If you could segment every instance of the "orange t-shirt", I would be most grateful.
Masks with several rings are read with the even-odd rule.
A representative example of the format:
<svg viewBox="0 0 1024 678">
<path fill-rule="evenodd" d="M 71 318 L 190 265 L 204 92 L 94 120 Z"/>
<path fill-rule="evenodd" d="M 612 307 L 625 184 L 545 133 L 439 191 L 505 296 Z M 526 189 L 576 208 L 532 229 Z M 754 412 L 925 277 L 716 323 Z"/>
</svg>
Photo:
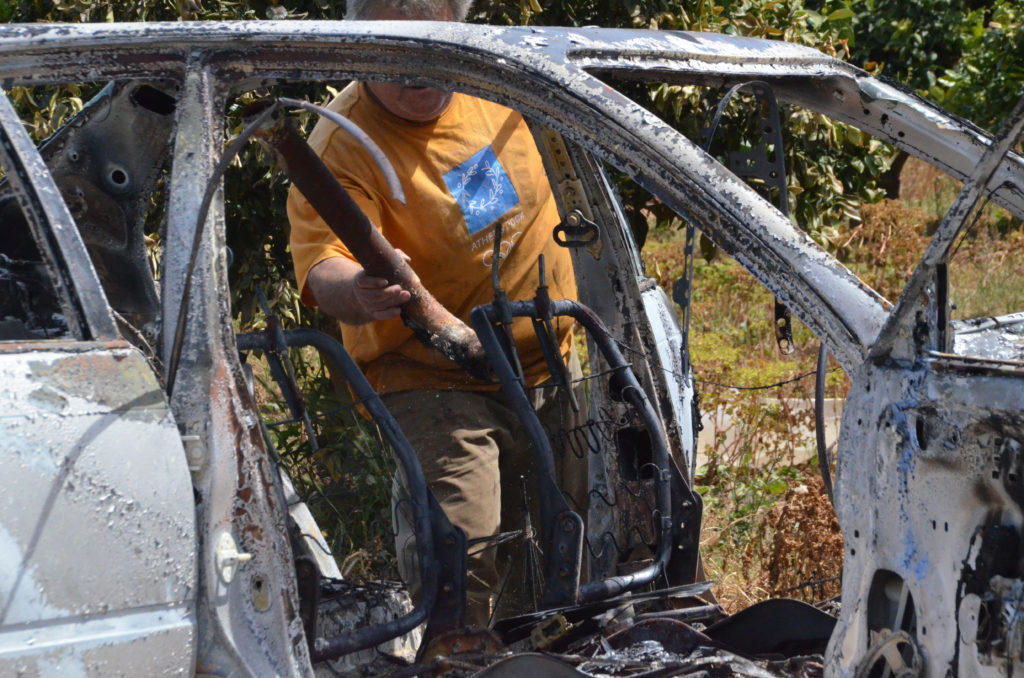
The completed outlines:
<svg viewBox="0 0 1024 678">
<path fill-rule="evenodd" d="M 458 93 L 438 119 L 426 124 L 409 123 L 387 112 L 370 97 L 364 85 L 353 82 L 328 107 L 356 122 L 380 147 L 398 172 L 408 204 L 393 201 L 383 174 L 366 151 L 342 129 L 322 119 L 309 137 L 310 145 L 389 242 L 406 253 L 425 287 L 453 314 L 466 322 L 473 307 L 493 300 L 491 277 L 494 225 L 500 219 L 503 225 L 500 282 L 511 300 L 532 299 L 538 282 L 537 256 L 544 252 L 550 298 L 577 298 L 570 252 L 554 243 L 551 233 L 559 219 L 542 161 L 521 114 L 497 104 Z M 379 393 L 417 389 L 489 390 L 497 387 L 474 380 L 439 353 L 421 344 L 399 318 L 356 326 L 342 325 L 343 343 Z M 305 282 L 310 269 L 324 259 L 339 256 L 355 259 L 293 185 L 286 205 L 291 226 L 290 243 L 298 285 L 305 303 L 316 304 Z M 518 353 L 529 384 L 534 385 L 550 377 L 530 320 L 520 317 L 513 326 Z M 563 358 L 568 356 L 572 343 L 572 322 L 566 318 L 556 318 L 556 330 Z"/>
</svg>

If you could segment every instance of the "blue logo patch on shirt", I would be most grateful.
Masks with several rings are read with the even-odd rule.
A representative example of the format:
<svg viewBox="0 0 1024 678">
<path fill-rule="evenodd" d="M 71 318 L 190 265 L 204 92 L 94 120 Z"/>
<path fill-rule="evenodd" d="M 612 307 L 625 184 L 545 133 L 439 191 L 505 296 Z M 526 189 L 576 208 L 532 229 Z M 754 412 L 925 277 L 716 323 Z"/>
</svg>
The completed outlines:
<svg viewBox="0 0 1024 678">
<path fill-rule="evenodd" d="M 470 235 L 475 234 L 493 223 L 520 202 L 512 183 L 489 144 L 479 151 L 463 163 L 446 173 L 443 177 L 448 188 L 463 213 Z"/>
</svg>

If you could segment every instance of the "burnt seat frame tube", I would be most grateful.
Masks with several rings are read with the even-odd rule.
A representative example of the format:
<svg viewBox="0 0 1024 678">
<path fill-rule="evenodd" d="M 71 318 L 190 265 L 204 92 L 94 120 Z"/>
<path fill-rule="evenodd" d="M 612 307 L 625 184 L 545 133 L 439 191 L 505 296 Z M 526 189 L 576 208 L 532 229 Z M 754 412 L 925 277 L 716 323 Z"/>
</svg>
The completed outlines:
<svg viewBox="0 0 1024 678">
<path fill-rule="evenodd" d="M 420 464 L 414 450 L 395 420 L 349 354 L 339 342 L 323 332 L 307 329 L 283 331 L 278 327 L 272 339 L 263 333 L 245 333 L 236 336 L 238 350 L 243 351 L 260 350 L 267 351 L 287 347 L 312 346 L 328 357 L 340 370 L 359 401 L 367 410 L 394 451 L 406 480 L 411 500 L 422 586 L 420 597 L 412 611 L 405 615 L 382 624 L 355 628 L 333 637 L 314 643 L 313 661 L 317 662 L 333 659 L 352 652 L 372 647 L 408 632 L 427 620 L 437 597 L 440 570 L 435 551 L 431 521 L 431 496 Z"/>
<path fill-rule="evenodd" d="M 669 450 L 659 417 L 628 363 L 601 319 L 585 305 L 571 300 L 552 300 L 548 309 L 540 309 L 535 300 L 512 302 L 508 304 L 512 317 L 543 318 L 542 311 L 548 310 L 551 316 L 571 317 L 580 323 L 593 339 L 612 372 L 613 392 L 639 414 L 651 439 L 653 464 L 656 468 L 656 509 L 658 521 L 658 541 L 654 560 L 651 564 L 633 573 L 589 582 L 578 587 L 572 601 L 581 604 L 605 599 L 649 584 L 664 571 L 672 550 L 672 529 Z M 522 382 L 517 378 L 510 362 L 502 348 L 493 326 L 501 319 L 501 310 L 491 303 L 474 308 L 470 315 L 471 322 L 498 378 L 503 392 L 519 416 L 534 446 L 541 490 L 541 505 L 544 545 L 544 572 L 558 572 L 565 565 L 558 558 L 565 555 L 554 548 L 560 516 L 553 513 L 557 503 L 542 490 L 555 483 L 553 451 L 536 412 L 530 404 Z M 547 579 L 546 584 L 549 588 L 553 585 Z M 545 603 L 550 598 L 546 590 Z"/>
</svg>

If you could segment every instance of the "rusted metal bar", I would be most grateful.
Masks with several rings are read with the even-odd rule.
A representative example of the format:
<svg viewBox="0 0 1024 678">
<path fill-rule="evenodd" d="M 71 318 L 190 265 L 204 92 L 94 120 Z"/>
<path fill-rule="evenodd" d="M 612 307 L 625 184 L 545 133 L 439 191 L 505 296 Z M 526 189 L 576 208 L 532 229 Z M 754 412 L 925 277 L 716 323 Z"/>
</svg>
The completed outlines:
<svg viewBox="0 0 1024 678">
<path fill-rule="evenodd" d="M 826 439 L 824 408 L 828 354 L 827 346 L 820 344 L 817 362 L 814 408 L 816 446 L 818 457 L 818 463 L 825 491 L 830 500 L 834 505 L 834 496 L 830 456 Z"/>
<path fill-rule="evenodd" d="M 178 311 L 175 320 L 175 328 L 166 363 L 165 380 L 165 390 L 169 397 L 173 394 L 179 363 L 185 340 L 185 334 L 189 317 L 189 307 L 194 274 L 203 240 L 208 216 L 215 195 L 221 186 L 221 180 L 227 168 L 259 127 L 263 118 L 269 117 L 274 111 L 263 109 L 243 130 L 229 146 L 219 160 L 210 175 L 197 212 L 198 218 L 192 233 L 189 258 L 183 279 Z"/>
<path fill-rule="evenodd" d="M 487 381 L 489 369 L 479 340 L 468 326 L 453 315 L 426 290 L 410 266 L 376 228 L 299 133 L 288 116 L 276 115 L 269 119 L 256 134 L 257 139 L 272 153 L 276 163 L 309 202 L 336 236 L 345 244 L 369 275 L 382 278 L 410 292 L 413 298 L 402 308 L 402 318 L 421 342 L 439 352 L 462 367 L 473 377 Z M 255 115 L 272 103 L 265 99 L 252 105 L 246 114 Z"/>
</svg>

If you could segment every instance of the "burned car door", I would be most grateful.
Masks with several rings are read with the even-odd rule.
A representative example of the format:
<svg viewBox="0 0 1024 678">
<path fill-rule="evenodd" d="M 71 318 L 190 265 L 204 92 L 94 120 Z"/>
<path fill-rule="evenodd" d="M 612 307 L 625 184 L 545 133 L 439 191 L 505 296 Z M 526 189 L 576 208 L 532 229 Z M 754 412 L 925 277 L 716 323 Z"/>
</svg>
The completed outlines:
<svg viewBox="0 0 1024 678">
<path fill-rule="evenodd" d="M 536 121 L 532 124 L 536 141 L 544 160 L 563 222 L 555 227 L 555 240 L 571 249 L 580 300 L 606 321 L 659 413 L 673 457 L 671 466 L 673 555 L 665 569 L 670 584 L 692 583 L 698 576 L 698 545 L 702 515 L 702 500 L 692 488 L 696 457 L 694 422 L 694 389 L 687 348 L 674 310 L 664 291 L 645 273 L 639 250 L 604 167 L 590 152 Z M 592 385 L 590 416 L 599 425 L 575 445 L 589 455 L 591 482 L 587 552 L 592 577 L 619 573 L 630 559 L 644 553 L 655 540 L 656 531 L 650 516 L 657 515 L 650 436 L 614 397 L 608 383 L 600 379 Z M 591 373 L 601 373 L 608 368 L 592 338 L 588 337 L 588 354 L 593 357 Z"/>
<path fill-rule="evenodd" d="M 106 298 L 66 205 L 6 95 L 0 95 L 0 153 L 15 205 L 23 219 L 5 218 L 4 227 L 26 231 L 4 241 L 22 243 L 0 254 L 0 302 L 4 315 L 0 340 L 0 544 L 0 672 L 7 675 L 177 672 L 193 664 L 195 640 L 196 536 L 191 485 L 184 447 L 159 381 L 141 351 L 119 337 Z"/>
<path fill-rule="evenodd" d="M 109 83 L 76 115 L 40 145 L 39 150 L 62 195 L 88 251 L 116 320 L 145 351 L 158 335 L 159 305 L 155 282 L 149 266 L 144 233 L 146 211 L 169 150 L 170 132 L 175 104 L 172 96 L 147 83 Z M 5 182 L 0 185 L 0 219 L 11 225 L 0 241 L 5 252 L 20 252 L 21 258 L 38 258 L 16 198 Z"/>
</svg>

